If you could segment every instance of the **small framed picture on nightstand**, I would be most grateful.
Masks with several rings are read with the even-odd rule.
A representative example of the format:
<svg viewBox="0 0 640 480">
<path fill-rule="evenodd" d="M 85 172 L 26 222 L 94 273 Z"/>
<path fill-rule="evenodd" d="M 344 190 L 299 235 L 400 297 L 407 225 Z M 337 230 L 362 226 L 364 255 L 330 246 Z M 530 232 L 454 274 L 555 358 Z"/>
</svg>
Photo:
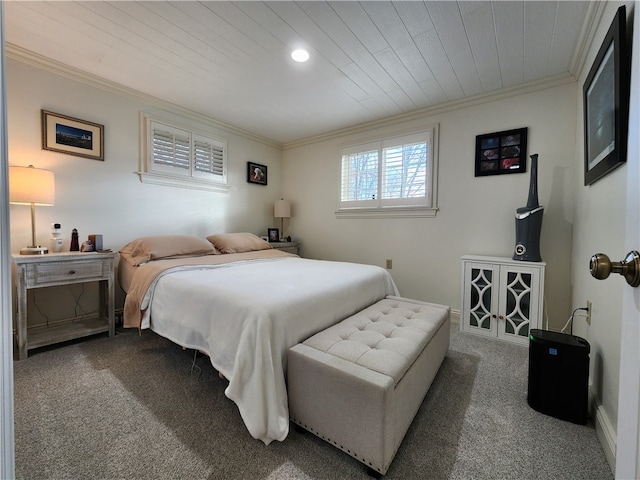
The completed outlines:
<svg viewBox="0 0 640 480">
<path fill-rule="evenodd" d="M 279 242 L 279 229 L 277 228 L 268 228 L 268 241 L 271 242 Z"/>
</svg>

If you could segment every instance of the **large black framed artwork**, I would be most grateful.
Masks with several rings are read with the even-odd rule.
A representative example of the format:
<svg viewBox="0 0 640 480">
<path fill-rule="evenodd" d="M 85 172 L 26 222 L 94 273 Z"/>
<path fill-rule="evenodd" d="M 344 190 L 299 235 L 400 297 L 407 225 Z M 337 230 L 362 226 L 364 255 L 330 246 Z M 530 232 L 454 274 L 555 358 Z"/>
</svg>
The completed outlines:
<svg viewBox="0 0 640 480">
<path fill-rule="evenodd" d="M 476 136 L 475 177 L 484 176 L 526 172 L 527 127 L 516 129 L 508 130 L 486 134 Z"/>
<path fill-rule="evenodd" d="M 584 113 L 584 130 L 585 144 L 584 185 L 591 185 L 622 164 L 626 161 L 630 79 L 629 66 L 629 56 L 626 44 L 626 9 L 622 5 L 618 10 L 594 61 L 583 87 Z"/>
</svg>

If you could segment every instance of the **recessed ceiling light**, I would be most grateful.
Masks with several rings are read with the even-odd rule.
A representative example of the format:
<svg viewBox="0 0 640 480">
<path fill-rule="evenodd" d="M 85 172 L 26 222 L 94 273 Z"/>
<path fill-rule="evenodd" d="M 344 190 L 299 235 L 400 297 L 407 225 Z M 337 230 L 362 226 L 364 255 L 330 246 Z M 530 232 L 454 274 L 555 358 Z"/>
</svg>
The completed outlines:
<svg viewBox="0 0 640 480">
<path fill-rule="evenodd" d="M 309 55 L 308 51 L 301 49 L 296 49 L 298 50 L 295 50 L 291 53 L 291 57 L 294 61 L 299 62 L 304 62 L 308 61 L 309 57 Z"/>
</svg>

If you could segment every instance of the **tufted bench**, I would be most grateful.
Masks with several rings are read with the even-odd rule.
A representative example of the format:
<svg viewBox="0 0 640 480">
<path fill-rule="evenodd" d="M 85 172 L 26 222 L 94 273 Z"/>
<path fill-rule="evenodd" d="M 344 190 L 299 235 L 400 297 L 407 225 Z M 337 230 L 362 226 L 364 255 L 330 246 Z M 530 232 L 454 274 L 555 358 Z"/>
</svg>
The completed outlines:
<svg viewBox="0 0 640 480">
<path fill-rule="evenodd" d="M 449 348 L 449 307 L 390 296 L 317 334 L 290 349 L 288 353 L 288 375 L 289 414 L 293 422 L 346 452 L 380 475 L 386 473 Z"/>
</svg>

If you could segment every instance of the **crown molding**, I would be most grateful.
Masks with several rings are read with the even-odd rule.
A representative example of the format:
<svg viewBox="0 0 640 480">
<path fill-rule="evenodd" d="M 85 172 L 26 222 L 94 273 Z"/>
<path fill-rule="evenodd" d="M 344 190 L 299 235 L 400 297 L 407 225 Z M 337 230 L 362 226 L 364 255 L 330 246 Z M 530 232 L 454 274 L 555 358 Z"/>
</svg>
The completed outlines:
<svg viewBox="0 0 640 480">
<path fill-rule="evenodd" d="M 596 2 L 589 2 L 578 40 L 578 47 L 575 51 L 570 66 L 570 72 L 578 79 L 581 77 L 585 68 L 585 63 L 592 46 L 599 25 L 603 17 L 607 2 L 598 1 Z"/>
<path fill-rule="evenodd" d="M 576 77 L 569 73 L 513 87 L 508 87 L 495 92 L 456 100 L 369 122 L 339 129 L 283 144 L 217 120 L 197 112 L 114 82 L 67 65 L 7 42 L 5 49 L 6 57 L 90 86 L 123 96 L 128 96 L 163 109 L 190 117 L 214 126 L 220 129 L 275 148 L 285 150 L 366 131 L 372 129 L 410 121 L 431 115 L 435 115 L 470 107 L 576 82 Z M 600 8 L 590 9 L 592 17 L 597 12 L 602 13 Z M 594 29 L 588 28 L 587 31 L 592 37 Z"/>
<path fill-rule="evenodd" d="M 5 50 L 6 58 L 18 61 L 49 72 L 117 95 L 126 96 L 163 109 L 192 118 L 229 133 L 237 135 L 279 149 L 283 148 L 281 143 L 220 121 L 192 110 L 111 81 L 57 61 L 10 43 L 5 43 Z"/>
<path fill-rule="evenodd" d="M 296 141 L 283 144 L 282 149 L 286 150 L 367 131 L 376 128 L 380 128 L 444 113 L 505 99 L 576 82 L 576 78 L 567 72 L 556 76 L 513 87 L 508 87 L 491 93 L 478 95 L 423 108 L 409 112 L 349 127 L 343 128 Z"/>
</svg>

